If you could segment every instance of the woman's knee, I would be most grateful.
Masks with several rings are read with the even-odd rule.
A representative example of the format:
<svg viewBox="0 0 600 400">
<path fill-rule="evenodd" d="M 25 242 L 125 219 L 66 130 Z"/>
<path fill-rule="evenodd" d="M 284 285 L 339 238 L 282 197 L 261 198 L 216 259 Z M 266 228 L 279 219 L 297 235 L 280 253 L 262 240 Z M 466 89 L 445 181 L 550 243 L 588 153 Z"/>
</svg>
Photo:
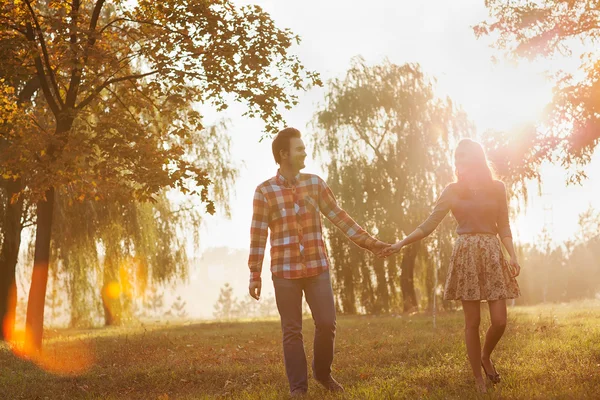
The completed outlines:
<svg viewBox="0 0 600 400">
<path fill-rule="evenodd" d="M 499 330 L 503 330 L 505 329 L 507 324 L 507 320 L 506 317 L 497 317 L 491 319 L 491 324 L 494 329 Z"/>
<path fill-rule="evenodd" d="M 468 331 L 477 331 L 479 330 L 480 322 L 480 317 L 474 317 L 472 318 L 467 318 L 465 321 L 465 330 Z"/>
</svg>

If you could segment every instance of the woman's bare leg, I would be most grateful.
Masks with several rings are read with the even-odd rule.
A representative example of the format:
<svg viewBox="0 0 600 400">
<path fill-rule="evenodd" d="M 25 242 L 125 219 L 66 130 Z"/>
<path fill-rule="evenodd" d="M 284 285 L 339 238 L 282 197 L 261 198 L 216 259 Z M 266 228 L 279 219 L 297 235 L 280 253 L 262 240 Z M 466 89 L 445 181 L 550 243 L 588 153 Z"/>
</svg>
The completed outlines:
<svg viewBox="0 0 600 400">
<path fill-rule="evenodd" d="M 463 309 L 465 317 L 465 339 L 468 356 L 479 391 L 485 391 L 485 381 L 482 376 L 481 367 L 481 346 L 479 333 L 480 319 L 480 301 L 462 301 Z"/>
<path fill-rule="evenodd" d="M 481 361 L 486 371 L 493 374 L 495 371 L 490 360 L 491 354 L 505 331 L 507 320 L 507 309 L 505 300 L 488 301 L 490 314 L 491 324 L 487 331 L 485 341 L 481 355 Z"/>
</svg>

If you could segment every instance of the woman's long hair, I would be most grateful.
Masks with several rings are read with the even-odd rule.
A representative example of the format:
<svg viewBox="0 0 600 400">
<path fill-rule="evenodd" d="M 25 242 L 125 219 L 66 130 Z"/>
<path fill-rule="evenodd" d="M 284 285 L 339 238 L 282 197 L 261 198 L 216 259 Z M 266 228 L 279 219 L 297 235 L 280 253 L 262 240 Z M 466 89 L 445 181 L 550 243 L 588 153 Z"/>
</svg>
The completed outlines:
<svg viewBox="0 0 600 400">
<path fill-rule="evenodd" d="M 471 139 L 466 138 L 459 141 L 455 151 L 455 157 L 460 151 L 468 154 L 469 161 L 466 166 L 468 173 L 460 172 L 456 167 L 455 172 L 457 183 L 467 191 L 470 185 L 481 185 L 483 188 L 492 189 L 495 176 L 493 170 L 488 161 L 483 148 L 481 144 Z"/>
</svg>

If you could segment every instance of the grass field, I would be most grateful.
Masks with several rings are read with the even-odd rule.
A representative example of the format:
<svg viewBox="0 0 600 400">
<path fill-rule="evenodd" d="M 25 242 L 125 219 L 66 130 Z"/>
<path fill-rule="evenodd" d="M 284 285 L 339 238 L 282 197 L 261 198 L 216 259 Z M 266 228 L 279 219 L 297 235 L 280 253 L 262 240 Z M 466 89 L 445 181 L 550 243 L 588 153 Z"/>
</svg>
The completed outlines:
<svg viewBox="0 0 600 400">
<path fill-rule="evenodd" d="M 395 316 L 339 316 L 334 375 L 347 389 L 344 395 L 329 395 L 311 379 L 308 398 L 388 399 L 447 398 L 559 399 L 600 398 L 600 302 L 590 302 L 509 309 L 509 327 L 493 359 L 504 381 L 486 395 L 477 395 L 474 390 L 463 341 L 463 320 L 461 311 L 438 315 L 437 328 L 433 329 L 431 315 Z M 51 373 L 14 355 L 7 346 L 0 347 L 0 399 L 201 399 L 205 398 L 274 399 L 287 398 L 288 390 L 282 360 L 280 329 L 278 321 L 202 323 L 179 326 L 155 326 L 74 331 L 48 331 L 45 368 L 64 373 Z M 307 354 L 311 360 L 313 325 L 309 318 L 304 324 Z M 74 375 L 65 372 L 82 368 L 84 372 Z M 483 313 L 482 332 L 489 322 Z"/>
</svg>

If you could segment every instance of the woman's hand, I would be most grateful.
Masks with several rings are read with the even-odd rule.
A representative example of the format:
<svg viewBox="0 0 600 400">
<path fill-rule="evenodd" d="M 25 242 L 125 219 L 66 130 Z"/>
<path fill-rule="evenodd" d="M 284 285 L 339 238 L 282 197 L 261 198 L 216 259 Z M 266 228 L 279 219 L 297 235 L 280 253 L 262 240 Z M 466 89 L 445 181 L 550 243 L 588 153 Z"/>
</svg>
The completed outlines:
<svg viewBox="0 0 600 400">
<path fill-rule="evenodd" d="M 521 268 L 519 263 L 516 258 L 512 258 L 512 256 L 509 262 L 509 272 L 512 278 L 513 277 L 517 277 L 520 273 Z"/>
<path fill-rule="evenodd" d="M 399 241 L 394 244 L 390 246 L 386 249 L 381 252 L 381 256 L 384 257 L 388 257 L 394 254 L 399 252 L 404 246 L 403 241 Z"/>
</svg>

